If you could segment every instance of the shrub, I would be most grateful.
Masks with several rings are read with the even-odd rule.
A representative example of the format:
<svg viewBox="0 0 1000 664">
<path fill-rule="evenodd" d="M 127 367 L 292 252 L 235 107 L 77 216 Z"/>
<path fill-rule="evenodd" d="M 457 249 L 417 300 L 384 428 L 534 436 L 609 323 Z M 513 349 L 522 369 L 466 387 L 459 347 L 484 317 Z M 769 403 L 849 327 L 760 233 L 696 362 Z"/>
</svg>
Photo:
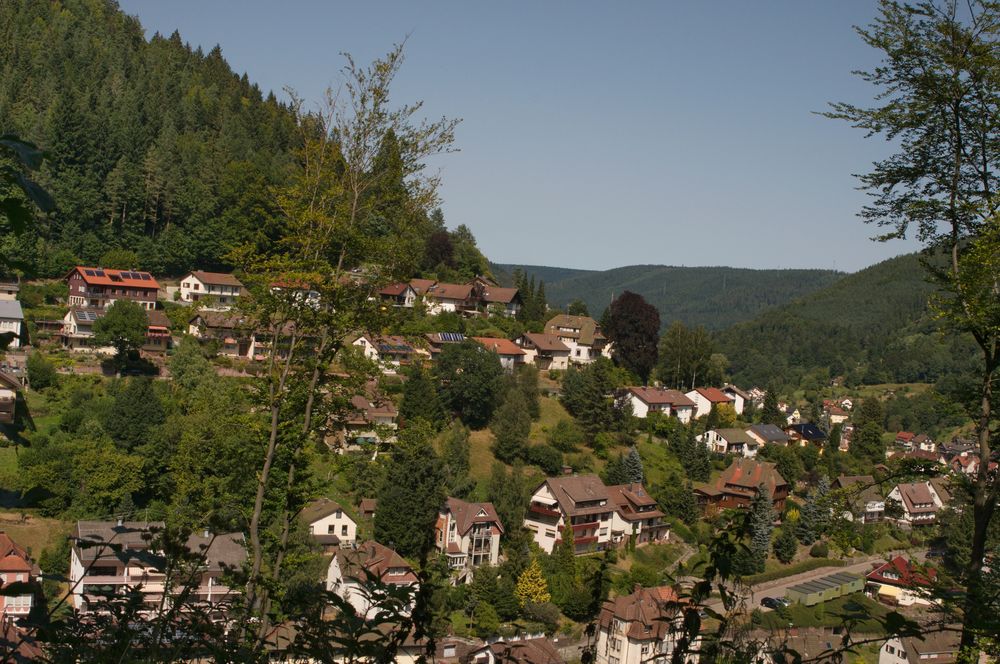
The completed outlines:
<svg viewBox="0 0 1000 664">
<path fill-rule="evenodd" d="M 560 619 L 560 612 L 557 606 L 550 602 L 542 603 L 527 603 L 523 610 L 524 619 L 534 622 L 543 624 L 545 627 L 544 631 L 550 633 L 555 630 L 559 623 Z"/>
<path fill-rule="evenodd" d="M 817 542 L 812 546 L 810 550 L 809 555 L 814 558 L 824 558 L 828 557 L 829 553 L 829 548 L 826 542 Z"/>
<path fill-rule="evenodd" d="M 43 390 L 56 385 L 58 380 L 58 375 L 54 364 L 49 361 L 45 356 L 38 352 L 33 352 L 28 355 L 27 362 L 27 367 L 28 379 L 31 387 L 36 390 Z"/>
<path fill-rule="evenodd" d="M 531 464 L 537 465 L 549 476 L 556 475 L 560 473 L 562 465 L 562 453 L 550 445 L 543 444 L 532 446 L 528 448 L 526 456 L 526 461 Z"/>
<path fill-rule="evenodd" d="M 584 438 L 584 433 L 576 423 L 572 420 L 566 419 L 561 419 L 549 432 L 547 438 L 549 444 L 556 449 L 562 452 L 576 452 L 579 444 L 583 442 Z"/>
</svg>

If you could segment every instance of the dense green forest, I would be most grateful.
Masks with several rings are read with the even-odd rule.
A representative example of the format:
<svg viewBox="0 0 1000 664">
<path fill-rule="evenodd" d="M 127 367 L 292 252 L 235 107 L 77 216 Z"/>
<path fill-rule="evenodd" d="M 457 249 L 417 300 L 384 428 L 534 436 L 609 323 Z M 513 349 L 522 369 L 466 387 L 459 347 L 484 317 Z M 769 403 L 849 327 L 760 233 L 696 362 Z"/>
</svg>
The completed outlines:
<svg viewBox="0 0 1000 664">
<path fill-rule="evenodd" d="M 720 332 L 716 336 L 716 347 L 729 359 L 734 380 L 742 384 L 795 384 L 804 373 L 819 371 L 828 377 L 845 376 L 850 383 L 914 382 L 934 382 L 955 371 L 970 355 L 971 348 L 959 337 L 941 337 L 935 330 L 928 303 L 934 287 L 928 280 L 918 254 L 909 254 L 885 261 L 850 275 L 823 289 Z"/>
<path fill-rule="evenodd" d="M 44 148 L 49 157 L 39 178 L 59 206 L 35 231 L 2 248 L 42 275 L 56 275 L 77 260 L 94 262 L 111 247 L 127 248 L 138 254 L 140 267 L 160 273 L 179 273 L 193 266 L 223 266 L 223 258 L 235 243 L 248 239 L 272 217 L 267 188 L 285 175 L 296 124 L 289 108 L 231 70 L 217 47 L 206 54 L 185 44 L 177 33 L 145 39 L 141 25 L 108 0 L 53 2 L 14 0 L 0 4 L 0 133 L 14 133 Z"/>
<path fill-rule="evenodd" d="M 584 301 L 592 315 L 599 316 L 615 297 L 626 290 L 639 294 L 658 309 L 664 327 L 675 321 L 716 330 L 753 318 L 770 308 L 790 302 L 807 294 L 830 285 L 842 277 L 842 273 L 828 270 L 758 270 L 722 267 L 686 267 L 647 265 L 627 266 L 604 271 L 565 270 L 548 267 L 513 265 L 499 265 L 502 271 L 512 273 L 517 269 L 544 282 L 548 301 L 554 306 L 564 306 L 576 299 Z"/>
</svg>

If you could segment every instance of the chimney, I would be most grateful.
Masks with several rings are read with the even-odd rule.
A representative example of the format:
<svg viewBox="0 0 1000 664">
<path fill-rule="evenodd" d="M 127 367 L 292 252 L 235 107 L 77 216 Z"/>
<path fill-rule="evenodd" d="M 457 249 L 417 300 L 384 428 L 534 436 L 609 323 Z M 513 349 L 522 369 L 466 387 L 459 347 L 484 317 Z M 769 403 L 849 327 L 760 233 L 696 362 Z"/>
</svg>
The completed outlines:
<svg viewBox="0 0 1000 664">
<path fill-rule="evenodd" d="M 122 527 L 123 525 L 123 519 L 122 517 L 118 517 L 116 521 L 117 528 L 118 527 Z"/>
<path fill-rule="evenodd" d="M 210 530 L 206 527 L 203 532 L 203 535 L 206 539 L 210 537 L 211 535 Z"/>
</svg>

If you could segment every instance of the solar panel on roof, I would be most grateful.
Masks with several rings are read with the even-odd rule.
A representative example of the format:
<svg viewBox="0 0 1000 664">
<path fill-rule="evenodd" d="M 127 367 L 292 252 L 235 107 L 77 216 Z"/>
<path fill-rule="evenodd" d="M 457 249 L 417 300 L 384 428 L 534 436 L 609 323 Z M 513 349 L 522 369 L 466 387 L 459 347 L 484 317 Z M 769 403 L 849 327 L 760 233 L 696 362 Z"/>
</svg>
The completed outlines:
<svg viewBox="0 0 1000 664">
<path fill-rule="evenodd" d="M 104 270 L 100 269 L 94 271 L 96 276 L 102 277 L 106 276 Z"/>
<path fill-rule="evenodd" d="M 147 281 L 151 280 L 151 276 L 150 275 L 146 273 L 143 273 L 140 275 L 142 280 L 147 280 Z"/>
<path fill-rule="evenodd" d="M 456 333 L 445 332 L 440 334 L 442 341 L 449 342 L 459 342 L 464 341 L 465 337 L 462 333 Z"/>
<path fill-rule="evenodd" d="M 96 276 L 95 273 L 95 271 L 91 269 L 85 269 L 84 271 L 87 276 Z"/>
</svg>

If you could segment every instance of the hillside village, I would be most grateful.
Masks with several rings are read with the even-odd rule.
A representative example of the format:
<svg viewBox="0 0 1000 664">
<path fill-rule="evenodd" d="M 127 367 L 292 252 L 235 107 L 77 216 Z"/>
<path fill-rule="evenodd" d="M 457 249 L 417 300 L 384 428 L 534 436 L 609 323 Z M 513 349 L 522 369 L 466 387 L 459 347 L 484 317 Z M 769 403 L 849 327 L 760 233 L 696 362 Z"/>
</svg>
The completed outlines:
<svg viewBox="0 0 1000 664">
<path fill-rule="evenodd" d="M 0 662 L 596 664 L 979 663 L 1000 662 L 1000 459 L 995 388 L 1000 369 L 997 202 L 1000 7 L 971 1 L 972 27 L 958 5 L 881 2 L 874 23 L 857 34 L 885 58 L 877 72 L 860 75 L 880 92 L 872 109 L 834 102 L 824 115 L 889 139 L 894 154 L 858 180 L 873 199 L 860 216 L 922 248 L 849 274 L 815 267 L 788 269 L 631 265 L 604 271 L 492 263 L 459 213 L 446 221 L 438 160 L 458 150 L 457 118 L 423 119 L 422 102 L 400 103 L 392 83 L 403 64 L 406 39 L 369 64 L 343 53 L 339 87 L 314 105 L 306 95 L 267 93 L 213 50 L 144 27 L 113 0 L 0 3 L 0 328 Z M 682 235 L 636 235 L 619 215 L 557 243 L 568 251 L 639 239 L 658 250 L 692 250 Z M 560 262 L 556 244 L 505 219 L 502 233 Z M 695 218 L 686 221 L 706 244 L 722 233 Z M 531 198 L 501 178 L 490 186 L 523 204 Z M 752 215 L 738 221 L 773 242 L 780 233 L 753 227 Z M 571 200 L 558 207 L 577 223 Z"/>
</svg>

